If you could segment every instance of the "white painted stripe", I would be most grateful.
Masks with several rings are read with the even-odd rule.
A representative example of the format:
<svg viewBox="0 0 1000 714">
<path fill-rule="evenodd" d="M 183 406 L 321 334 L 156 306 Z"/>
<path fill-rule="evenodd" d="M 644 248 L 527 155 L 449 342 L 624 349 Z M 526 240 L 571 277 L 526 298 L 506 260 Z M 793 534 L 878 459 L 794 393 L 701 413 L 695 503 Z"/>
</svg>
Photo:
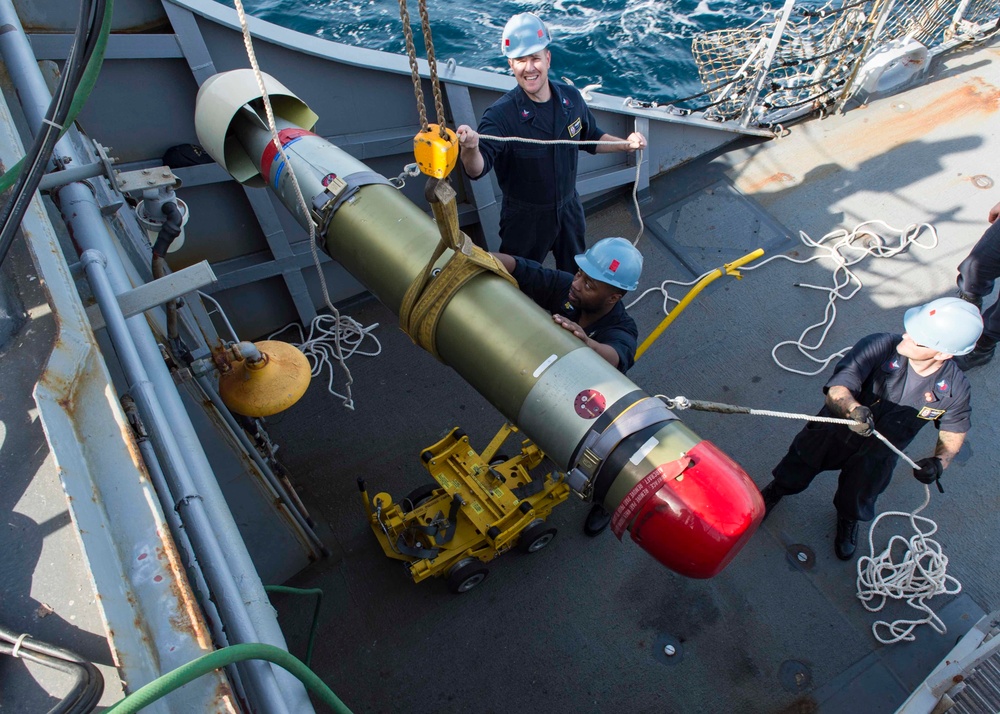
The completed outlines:
<svg viewBox="0 0 1000 714">
<path fill-rule="evenodd" d="M 650 437 L 633 455 L 630 459 L 630 461 L 633 465 L 637 465 L 641 461 L 658 445 L 659 441 L 654 437 Z"/>
<path fill-rule="evenodd" d="M 546 360 L 542 362 L 539 366 L 533 373 L 533 377 L 537 379 L 547 368 L 557 360 L 557 355 L 551 354 Z"/>
</svg>

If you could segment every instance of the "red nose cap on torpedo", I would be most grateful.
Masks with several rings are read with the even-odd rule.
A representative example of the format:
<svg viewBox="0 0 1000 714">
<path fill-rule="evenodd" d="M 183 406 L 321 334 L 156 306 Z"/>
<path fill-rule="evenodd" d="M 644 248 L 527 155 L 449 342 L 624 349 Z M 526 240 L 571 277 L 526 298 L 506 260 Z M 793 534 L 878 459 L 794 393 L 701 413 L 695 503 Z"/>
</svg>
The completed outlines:
<svg viewBox="0 0 1000 714">
<path fill-rule="evenodd" d="M 735 556 L 752 535 L 763 519 L 764 504 L 757 488 L 741 467 L 709 441 L 701 441 L 681 459 L 658 468 L 637 485 L 616 511 L 612 524 L 618 537 L 627 528 L 637 544 L 668 568 L 687 577 L 708 579 L 720 572 Z"/>
</svg>

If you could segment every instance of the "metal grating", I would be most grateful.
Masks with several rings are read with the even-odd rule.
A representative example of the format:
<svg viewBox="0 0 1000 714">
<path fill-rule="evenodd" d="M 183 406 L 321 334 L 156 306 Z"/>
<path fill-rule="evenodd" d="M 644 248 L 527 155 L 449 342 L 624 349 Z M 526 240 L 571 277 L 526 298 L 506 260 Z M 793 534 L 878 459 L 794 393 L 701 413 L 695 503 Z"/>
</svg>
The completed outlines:
<svg viewBox="0 0 1000 714">
<path fill-rule="evenodd" d="M 978 665 L 964 680 L 965 688 L 953 698 L 955 705 L 949 712 L 956 714 L 998 714 L 1000 710 L 1000 651 Z"/>
</svg>

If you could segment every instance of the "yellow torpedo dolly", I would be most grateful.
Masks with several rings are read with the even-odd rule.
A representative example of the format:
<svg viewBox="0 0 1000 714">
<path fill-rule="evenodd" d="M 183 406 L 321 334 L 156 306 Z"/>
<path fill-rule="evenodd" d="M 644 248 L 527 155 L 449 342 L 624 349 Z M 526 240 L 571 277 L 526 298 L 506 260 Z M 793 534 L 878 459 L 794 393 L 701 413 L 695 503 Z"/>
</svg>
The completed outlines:
<svg viewBox="0 0 1000 714">
<path fill-rule="evenodd" d="M 566 500 L 570 491 L 563 474 L 550 473 L 534 478 L 530 472 L 541 464 L 545 456 L 531 441 L 523 440 L 519 455 L 509 458 L 497 454 L 503 443 L 518 428 L 506 423 L 481 454 L 472 449 L 465 431 L 456 428 L 421 454 L 422 461 L 435 482 L 416 489 L 397 503 L 384 491 L 369 499 L 363 478 L 358 480 L 371 527 L 388 557 L 404 561 L 414 581 L 419 582 L 431 576 L 444 577 L 450 590 L 458 594 L 472 589 L 487 577 L 488 571 L 484 564 L 516 546 L 524 552 L 533 553 L 545 547 L 557 533 L 545 520 L 555 506 Z"/>
</svg>

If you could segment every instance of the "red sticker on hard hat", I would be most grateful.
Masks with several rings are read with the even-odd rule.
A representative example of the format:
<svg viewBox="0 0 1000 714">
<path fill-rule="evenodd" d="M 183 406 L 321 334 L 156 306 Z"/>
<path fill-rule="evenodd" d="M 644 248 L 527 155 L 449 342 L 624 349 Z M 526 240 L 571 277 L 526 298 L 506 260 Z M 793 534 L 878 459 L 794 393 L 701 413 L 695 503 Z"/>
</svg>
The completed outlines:
<svg viewBox="0 0 1000 714">
<path fill-rule="evenodd" d="M 612 518 L 611 527 L 614 534 L 620 541 L 624 532 L 635 516 L 651 497 L 656 494 L 663 485 L 674 479 L 683 472 L 692 461 L 691 457 L 685 455 L 676 460 L 660 466 L 645 477 L 631 489 L 615 511 Z"/>
<path fill-rule="evenodd" d="M 620 262 L 616 259 L 612 261 L 610 265 L 608 269 L 612 272 L 616 272 L 619 266 L 620 266 Z"/>
<path fill-rule="evenodd" d="M 588 389 L 580 392 L 575 398 L 574 407 L 577 414 L 584 419 L 594 419 L 601 415 L 606 409 L 606 399 L 603 394 L 595 390 Z"/>
</svg>

